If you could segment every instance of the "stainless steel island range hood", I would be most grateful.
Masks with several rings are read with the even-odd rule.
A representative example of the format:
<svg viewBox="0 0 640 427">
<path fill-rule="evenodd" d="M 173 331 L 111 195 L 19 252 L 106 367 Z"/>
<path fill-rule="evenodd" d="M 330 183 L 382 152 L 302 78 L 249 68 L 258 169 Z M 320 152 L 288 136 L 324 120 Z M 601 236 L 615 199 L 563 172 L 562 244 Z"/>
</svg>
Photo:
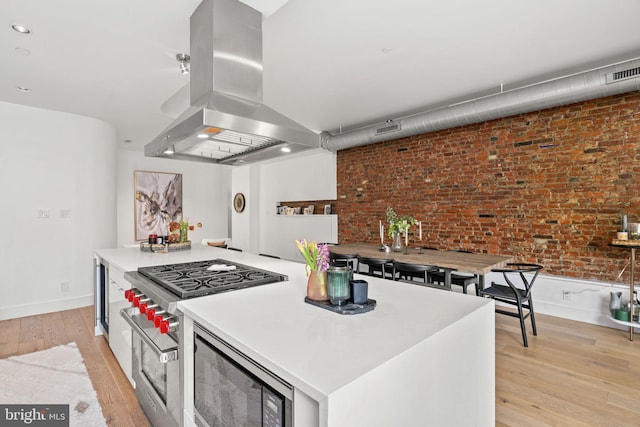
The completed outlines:
<svg viewBox="0 0 640 427">
<path fill-rule="evenodd" d="M 145 156 L 171 158 L 237 165 L 258 161 L 290 153 L 320 147 L 319 135 L 272 109 L 262 103 L 262 14 L 237 0 L 204 0 L 193 13 L 190 22 L 190 56 L 191 60 L 190 107 L 161 134 L 145 146 Z"/>
</svg>

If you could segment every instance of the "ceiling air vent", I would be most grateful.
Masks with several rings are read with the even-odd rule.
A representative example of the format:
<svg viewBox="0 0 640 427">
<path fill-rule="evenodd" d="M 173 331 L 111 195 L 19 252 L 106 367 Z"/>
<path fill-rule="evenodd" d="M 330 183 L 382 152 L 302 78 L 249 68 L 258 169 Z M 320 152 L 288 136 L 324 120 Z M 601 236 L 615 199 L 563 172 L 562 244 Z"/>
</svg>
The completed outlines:
<svg viewBox="0 0 640 427">
<path fill-rule="evenodd" d="M 625 70 L 606 74 L 606 83 L 608 84 L 624 80 L 640 77 L 640 67 L 636 67 Z"/>
<path fill-rule="evenodd" d="M 400 124 L 398 123 L 394 123 L 390 121 L 388 121 L 384 126 L 376 129 L 376 135 L 378 135 L 401 130 Z"/>
</svg>

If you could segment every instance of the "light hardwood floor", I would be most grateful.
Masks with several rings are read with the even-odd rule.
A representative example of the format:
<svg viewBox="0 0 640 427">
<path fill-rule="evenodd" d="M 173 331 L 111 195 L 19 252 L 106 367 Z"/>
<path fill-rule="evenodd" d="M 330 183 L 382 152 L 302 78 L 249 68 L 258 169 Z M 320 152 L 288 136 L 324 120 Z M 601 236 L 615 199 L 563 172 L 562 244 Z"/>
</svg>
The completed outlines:
<svg viewBox="0 0 640 427">
<path fill-rule="evenodd" d="M 81 353 L 101 405 L 104 417 L 109 425 L 120 427 L 143 427 L 150 426 L 138 404 L 133 389 L 112 353 L 105 339 L 101 336 L 94 336 L 94 311 L 93 306 L 78 309 L 8 320 L 0 321 L 0 359 L 42 350 L 62 344 L 75 341 Z"/>
<path fill-rule="evenodd" d="M 518 320 L 506 316 L 496 315 L 496 426 L 640 426 L 640 335 L 636 334 L 633 343 L 628 338 L 628 332 L 537 314 L 538 336 L 534 337 L 529 333 L 529 348 L 523 348 Z M 0 321 L 0 358 L 37 351 L 72 341 L 76 342 L 82 354 L 108 423 L 114 426 L 149 426 L 137 403 L 133 390 L 116 361 L 103 337 L 93 335 L 93 306 L 79 309 L 4 321 Z"/>
</svg>

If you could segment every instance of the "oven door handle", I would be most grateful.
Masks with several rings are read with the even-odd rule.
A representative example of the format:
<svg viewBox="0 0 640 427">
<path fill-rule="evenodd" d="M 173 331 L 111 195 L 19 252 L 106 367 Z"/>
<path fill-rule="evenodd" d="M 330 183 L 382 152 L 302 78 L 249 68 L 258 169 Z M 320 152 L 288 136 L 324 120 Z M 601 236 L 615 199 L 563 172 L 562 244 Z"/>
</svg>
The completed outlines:
<svg viewBox="0 0 640 427">
<path fill-rule="evenodd" d="M 134 308 L 124 308 L 120 310 L 120 314 L 124 319 L 132 328 L 133 331 L 140 337 L 159 358 L 160 363 L 166 363 L 178 360 L 178 349 L 174 347 L 164 350 L 158 346 L 158 344 L 151 338 L 145 332 L 132 317 L 130 311 L 135 310 Z"/>
</svg>

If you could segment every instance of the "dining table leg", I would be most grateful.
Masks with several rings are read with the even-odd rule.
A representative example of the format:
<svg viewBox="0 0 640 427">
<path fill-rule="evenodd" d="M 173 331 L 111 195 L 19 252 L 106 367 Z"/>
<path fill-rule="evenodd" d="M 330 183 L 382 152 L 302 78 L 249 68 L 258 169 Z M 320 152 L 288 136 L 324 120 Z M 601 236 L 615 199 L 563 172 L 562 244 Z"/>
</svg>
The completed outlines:
<svg viewBox="0 0 640 427">
<path fill-rule="evenodd" d="M 485 282 L 485 275 L 481 274 L 479 275 L 478 276 L 478 281 L 476 284 L 476 295 L 479 296 L 480 294 L 480 290 L 482 290 L 486 287 L 484 286 Z"/>
</svg>

